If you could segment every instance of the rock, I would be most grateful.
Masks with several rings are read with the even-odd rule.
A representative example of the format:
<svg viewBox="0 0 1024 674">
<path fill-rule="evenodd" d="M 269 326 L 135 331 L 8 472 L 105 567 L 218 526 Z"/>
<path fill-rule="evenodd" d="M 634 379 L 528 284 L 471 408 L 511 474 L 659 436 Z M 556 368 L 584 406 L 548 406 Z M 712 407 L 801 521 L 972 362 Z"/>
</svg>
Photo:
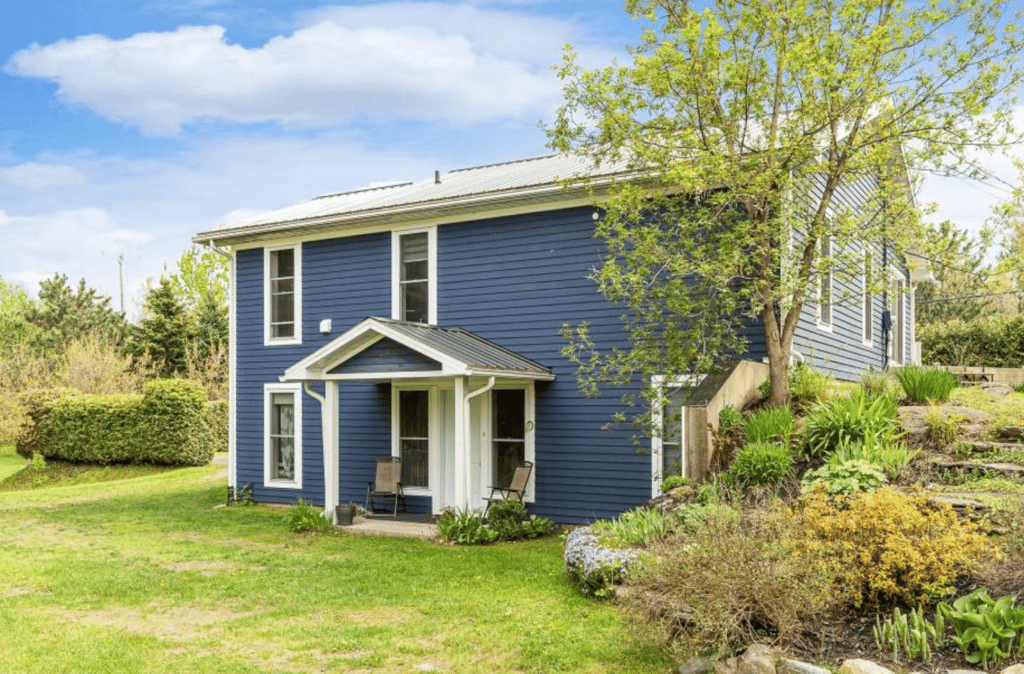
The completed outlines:
<svg viewBox="0 0 1024 674">
<path fill-rule="evenodd" d="M 737 674 L 776 674 L 775 662 L 778 656 L 772 648 L 762 644 L 752 644 L 746 650 L 738 659 Z"/>
<path fill-rule="evenodd" d="M 1001 438 L 1011 440 L 1024 440 L 1024 426 L 1003 426 L 997 430 L 998 436 Z"/>
<path fill-rule="evenodd" d="M 721 661 L 716 664 L 716 674 L 737 674 L 738 659 L 734 657 L 725 661 Z"/>
<path fill-rule="evenodd" d="M 800 661 L 787 659 L 779 660 L 776 666 L 776 674 L 830 674 L 830 670 Z"/>
<path fill-rule="evenodd" d="M 999 674 L 1024 674 L 1024 664 L 1017 664 L 1009 667 L 1003 670 Z"/>
<path fill-rule="evenodd" d="M 966 670 L 958 669 L 956 670 L 948 670 L 945 674 L 984 674 L 984 671 L 974 670 Z"/>
<path fill-rule="evenodd" d="M 676 670 L 677 674 L 713 674 L 716 670 L 716 663 L 712 660 L 702 657 L 694 657 L 684 663 Z"/>
<path fill-rule="evenodd" d="M 993 396 L 993 397 L 1002 398 L 1007 396 L 1014 392 L 1014 389 L 1008 385 L 1003 383 L 994 382 L 992 383 L 987 383 L 980 386 L 985 392 Z"/>
<path fill-rule="evenodd" d="M 991 418 L 989 414 L 980 410 L 953 404 L 945 404 L 934 406 L 929 405 L 911 406 L 903 406 L 899 408 L 899 415 L 900 421 L 910 437 L 921 441 L 926 439 L 929 427 L 927 421 L 928 416 L 936 407 L 944 417 L 954 415 L 967 420 L 960 422 L 958 430 L 958 437 L 981 437 L 989 426 Z"/>
<path fill-rule="evenodd" d="M 859 659 L 845 660 L 839 670 L 840 674 L 896 674 L 890 670 L 870 661 Z"/>
</svg>

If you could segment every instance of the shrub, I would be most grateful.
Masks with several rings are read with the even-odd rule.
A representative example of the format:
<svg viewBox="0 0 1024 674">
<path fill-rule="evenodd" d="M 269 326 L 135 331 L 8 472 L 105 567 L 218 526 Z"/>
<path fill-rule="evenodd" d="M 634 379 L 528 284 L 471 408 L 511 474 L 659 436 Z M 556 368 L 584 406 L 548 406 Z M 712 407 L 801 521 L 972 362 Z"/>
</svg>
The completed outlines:
<svg viewBox="0 0 1024 674">
<path fill-rule="evenodd" d="M 592 532 L 598 536 L 601 545 L 612 548 L 643 547 L 667 537 L 673 530 L 673 518 L 654 508 L 638 508 L 625 512 L 616 519 L 595 522 L 591 527 Z"/>
<path fill-rule="evenodd" d="M 745 420 L 744 427 L 745 438 L 748 443 L 779 442 L 788 446 L 794 430 L 794 417 L 789 407 L 777 407 L 773 408 L 764 408 L 754 413 Z"/>
<path fill-rule="evenodd" d="M 884 396 L 889 397 L 893 397 L 893 384 L 888 374 L 884 372 L 871 369 L 862 374 L 860 384 L 860 389 L 864 395 L 870 398 L 874 398 Z"/>
<path fill-rule="evenodd" d="M 922 493 L 911 495 L 887 487 L 855 497 L 841 513 L 821 490 L 815 490 L 804 500 L 803 519 L 808 536 L 808 548 L 818 555 L 824 552 L 836 560 L 833 570 L 837 587 L 845 587 L 854 606 L 886 600 L 900 600 L 910 605 L 933 601 L 952 592 L 958 579 L 983 560 L 1000 552 L 988 542 L 978 523 L 960 521 L 949 505 L 930 502 Z"/>
<path fill-rule="evenodd" d="M 693 484 L 693 479 L 679 475 L 670 475 L 663 478 L 660 489 L 661 489 L 662 493 L 666 493 L 676 488 Z"/>
<path fill-rule="evenodd" d="M 805 364 L 799 364 L 790 368 L 789 373 L 790 390 L 793 404 L 799 409 L 803 409 L 827 399 L 831 376 L 816 370 Z"/>
<path fill-rule="evenodd" d="M 439 534 L 443 539 L 463 545 L 473 545 L 490 543 L 496 540 L 497 534 L 490 528 L 486 526 L 484 518 L 480 512 L 467 508 L 462 509 L 446 509 L 437 520 L 437 526 Z"/>
<path fill-rule="evenodd" d="M 846 497 L 863 492 L 871 493 L 888 482 L 886 475 L 878 466 L 863 460 L 849 460 L 834 464 L 831 462 L 823 467 L 806 472 L 801 484 L 803 493 L 810 493 L 819 485 L 829 496 L 842 501 Z"/>
<path fill-rule="evenodd" d="M 146 383 L 144 395 L 118 395 L 90 396 L 58 391 L 34 393 L 29 403 L 31 423 L 18 441 L 17 451 L 27 458 L 37 451 L 49 459 L 105 465 L 115 463 L 147 463 L 173 465 L 206 465 L 212 458 L 215 447 L 206 408 L 206 396 L 200 387 L 185 380 L 157 380 Z"/>
<path fill-rule="evenodd" d="M 746 445 L 737 455 L 729 471 L 742 486 L 762 486 L 774 484 L 782 481 L 792 468 L 792 456 L 788 447 L 770 442 L 758 442 Z"/>
<path fill-rule="evenodd" d="M 289 509 L 287 517 L 289 529 L 294 533 L 315 532 L 323 532 L 330 531 L 332 527 L 331 523 L 325 518 L 321 509 L 299 498 L 294 506 Z"/>
<path fill-rule="evenodd" d="M 909 400 L 916 403 L 924 403 L 943 402 L 949 399 L 952 392 L 957 386 L 957 379 L 952 373 L 934 368 L 927 369 L 912 365 L 903 367 L 895 372 L 895 376 Z"/>
<path fill-rule="evenodd" d="M 638 561 L 638 554 L 631 550 L 613 549 L 600 545 L 597 535 L 588 527 L 580 527 L 569 532 L 566 538 L 566 545 L 563 559 L 566 571 L 582 593 L 598 598 L 611 598 L 613 587 L 628 577 L 631 566 Z"/>
<path fill-rule="evenodd" d="M 933 406 L 926 415 L 927 435 L 931 441 L 941 446 L 947 446 L 953 443 L 956 439 L 960 423 L 967 420 L 964 416 L 956 414 L 945 415 L 941 409 Z"/>
<path fill-rule="evenodd" d="M 734 429 L 742 429 L 745 422 L 742 414 L 733 405 L 726 405 L 719 413 L 719 431 L 725 434 L 729 433 Z"/>
<path fill-rule="evenodd" d="M 625 581 L 631 590 L 622 597 L 632 614 L 660 628 L 666 638 L 675 641 L 681 652 L 714 652 L 747 645 L 768 631 L 782 644 L 797 644 L 819 617 L 833 605 L 835 595 L 830 587 L 825 559 L 795 553 L 802 534 L 797 521 L 774 509 L 759 519 L 741 519 L 728 511 L 707 510 L 702 526 L 687 534 L 684 541 L 671 539 L 656 547 L 651 559 L 636 567 Z"/>
<path fill-rule="evenodd" d="M 885 444 L 895 443 L 899 436 L 897 415 L 898 409 L 894 401 L 887 397 L 869 398 L 861 393 L 857 392 L 849 396 L 837 398 L 814 406 L 810 411 L 802 428 L 804 457 L 813 460 L 825 459 L 844 442 L 859 441 L 864 442 L 866 438 L 873 437 L 879 442 Z"/>
<path fill-rule="evenodd" d="M 845 438 L 840 441 L 839 445 L 828 458 L 828 464 L 835 465 L 858 460 L 868 462 L 881 469 L 890 480 L 896 480 L 905 466 L 909 464 L 916 456 L 918 451 L 907 447 L 903 442 L 882 442 L 874 431 L 870 431 L 861 439 L 854 440 Z"/>
<path fill-rule="evenodd" d="M 1024 316 L 994 316 L 965 321 L 959 319 L 919 326 L 917 335 L 922 344 L 922 362 L 952 365 L 1024 368 Z"/>
</svg>

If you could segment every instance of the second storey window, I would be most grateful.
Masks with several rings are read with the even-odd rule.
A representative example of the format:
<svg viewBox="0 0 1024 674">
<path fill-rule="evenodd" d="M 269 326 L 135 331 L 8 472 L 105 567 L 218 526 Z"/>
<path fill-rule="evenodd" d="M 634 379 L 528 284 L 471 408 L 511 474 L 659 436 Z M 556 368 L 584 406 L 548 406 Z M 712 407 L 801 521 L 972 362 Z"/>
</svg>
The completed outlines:
<svg viewBox="0 0 1024 674">
<path fill-rule="evenodd" d="M 435 229 L 424 231 L 396 232 L 393 237 L 393 318 L 405 321 L 430 324 L 436 323 L 436 280 Z"/>
<path fill-rule="evenodd" d="M 266 322 L 265 339 L 266 343 L 301 343 L 300 323 L 301 311 L 301 264 L 300 249 L 297 245 L 289 247 L 268 249 L 265 258 L 265 310 Z"/>
</svg>

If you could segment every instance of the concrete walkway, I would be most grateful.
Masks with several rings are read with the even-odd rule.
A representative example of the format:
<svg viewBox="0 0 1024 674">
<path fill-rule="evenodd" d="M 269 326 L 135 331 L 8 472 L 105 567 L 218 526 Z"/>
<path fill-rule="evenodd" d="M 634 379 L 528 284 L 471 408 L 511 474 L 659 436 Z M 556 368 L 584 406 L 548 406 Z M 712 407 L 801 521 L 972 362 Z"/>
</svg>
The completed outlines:
<svg viewBox="0 0 1024 674">
<path fill-rule="evenodd" d="M 404 521 L 381 517 L 368 518 L 357 516 L 354 520 L 352 525 L 339 527 L 344 531 L 356 534 L 375 535 L 429 539 L 434 539 L 438 537 L 437 529 L 434 524 L 426 522 L 420 522 Z"/>
</svg>

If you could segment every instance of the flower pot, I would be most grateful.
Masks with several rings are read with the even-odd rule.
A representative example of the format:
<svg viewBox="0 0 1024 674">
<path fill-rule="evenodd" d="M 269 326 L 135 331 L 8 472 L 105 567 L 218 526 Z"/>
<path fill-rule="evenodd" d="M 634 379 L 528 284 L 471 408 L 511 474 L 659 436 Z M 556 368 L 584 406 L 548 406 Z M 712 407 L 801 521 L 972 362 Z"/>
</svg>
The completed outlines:
<svg viewBox="0 0 1024 674">
<path fill-rule="evenodd" d="M 339 526 L 347 526 L 352 525 L 355 513 L 356 506 L 352 504 L 344 504 L 336 506 L 336 521 Z"/>
</svg>

